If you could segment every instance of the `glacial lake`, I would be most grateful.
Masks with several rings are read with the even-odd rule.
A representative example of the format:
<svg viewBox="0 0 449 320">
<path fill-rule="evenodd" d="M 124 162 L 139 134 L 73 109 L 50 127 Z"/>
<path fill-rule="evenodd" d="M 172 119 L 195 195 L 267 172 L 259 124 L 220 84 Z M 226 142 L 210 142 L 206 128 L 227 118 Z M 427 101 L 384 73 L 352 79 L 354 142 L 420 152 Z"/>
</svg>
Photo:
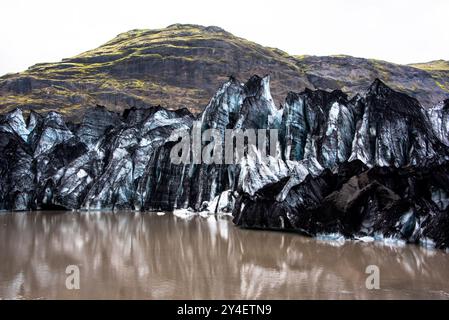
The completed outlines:
<svg viewBox="0 0 449 320">
<path fill-rule="evenodd" d="M 449 299 L 449 254 L 438 250 L 432 250 L 413 245 L 398 246 L 375 242 L 365 243 L 350 241 L 322 241 L 291 233 L 242 229 L 235 227 L 229 216 L 179 217 L 169 213 L 101 212 L 2 212 L 0 216 L 0 299 L 7 299 L 211 299 Z M 368 290 L 365 285 L 367 277 L 366 268 L 371 264 L 379 267 L 380 289 Z M 66 269 L 70 264 L 79 268 L 79 290 L 69 290 L 66 286 Z"/>
</svg>

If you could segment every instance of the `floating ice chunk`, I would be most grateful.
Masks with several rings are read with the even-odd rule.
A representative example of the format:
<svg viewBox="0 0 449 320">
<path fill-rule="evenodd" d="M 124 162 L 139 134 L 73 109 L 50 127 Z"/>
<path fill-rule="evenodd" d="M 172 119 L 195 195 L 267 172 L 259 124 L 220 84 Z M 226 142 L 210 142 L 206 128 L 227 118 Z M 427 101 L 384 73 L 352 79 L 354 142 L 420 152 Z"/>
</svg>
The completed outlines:
<svg viewBox="0 0 449 320">
<path fill-rule="evenodd" d="M 342 234 L 338 233 L 318 233 L 315 238 L 319 241 L 325 242 L 331 245 L 336 246 L 340 246 L 344 245 L 346 240 L 344 236 Z"/>
<path fill-rule="evenodd" d="M 388 236 L 390 237 L 383 237 L 383 243 L 388 246 L 401 247 L 405 246 L 406 245 L 406 241 L 399 238 L 392 236 Z"/>
<path fill-rule="evenodd" d="M 193 211 L 193 210 L 189 208 L 190 209 L 175 209 L 172 214 L 179 218 L 184 219 L 190 219 L 197 214 Z"/>
<path fill-rule="evenodd" d="M 367 243 L 375 241 L 374 237 L 368 236 L 365 236 L 361 237 L 356 237 L 355 239 L 359 241 Z"/>
</svg>

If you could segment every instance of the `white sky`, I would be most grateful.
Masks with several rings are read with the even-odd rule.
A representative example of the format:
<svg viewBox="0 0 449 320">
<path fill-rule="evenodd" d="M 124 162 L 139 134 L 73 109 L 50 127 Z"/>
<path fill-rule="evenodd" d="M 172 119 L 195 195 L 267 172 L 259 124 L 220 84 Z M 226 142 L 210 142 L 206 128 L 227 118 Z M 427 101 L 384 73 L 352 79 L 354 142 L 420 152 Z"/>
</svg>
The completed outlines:
<svg viewBox="0 0 449 320">
<path fill-rule="evenodd" d="M 422 62 L 439 59 L 449 60 L 449 0 L 234 0 L 160 0 L 154 1 L 130 0 L 0 0 L 0 74 L 20 71 L 35 63 L 57 61 L 97 47 L 122 32 L 138 28 L 162 28 L 174 23 L 190 23 L 206 25 L 217 25 L 234 34 L 267 46 L 277 47 L 291 54 L 311 54 L 315 55 L 346 54 L 360 57 L 375 58 L 400 63 Z"/>
</svg>

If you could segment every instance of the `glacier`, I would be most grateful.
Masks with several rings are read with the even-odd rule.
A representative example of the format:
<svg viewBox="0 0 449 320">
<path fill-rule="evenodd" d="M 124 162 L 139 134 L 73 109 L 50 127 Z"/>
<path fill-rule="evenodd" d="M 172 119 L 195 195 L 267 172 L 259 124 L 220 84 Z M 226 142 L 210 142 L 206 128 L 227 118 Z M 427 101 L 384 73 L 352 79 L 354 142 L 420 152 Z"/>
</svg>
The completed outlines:
<svg viewBox="0 0 449 320">
<path fill-rule="evenodd" d="M 417 100 L 394 90 L 378 79 L 364 92 L 351 98 L 341 91 L 305 90 L 299 93 L 289 92 L 282 106 L 276 106 L 271 96 L 269 76 L 260 77 L 255 75 L 244 84 L 232 77 L 219 88 L 202 113 L 198 115 L 191 114 L 187 109 L 171 110 L 158 106 L 147 108 L 131 108 L 119 114 L 100 106 L 90 108 L 79 123 L 66 122 L 63 115 L 53 111 L 46 114 L 30 113 L 26 117 L 19 108 L 0 116 L 0 210 L 39 210 L 43 209 L 90 210 L 127 210 L 225 213 L 233 215 L 235 224 L 243 227 L 290 230 L 321 237 L 325 234 L 337 234 L 356 239 L 376 239 L 380 233 L 384 238 L 392 237 L 406 241 L 432 243 L 441 248 L 449 247 L 449 100 L 425 110 Z M 171 139 L 173 132 L 193 130 L 194 123 L 199 123 L 199 130 L 216 129 L 224 140 L 227 129 L 279 130 L 279 140 L 275 146 L 266 141 L 266 149 L 275 148 L 277 155 L 263 156 L 259 146 L 247 146 L 250 151 L 237 163 L 172 163 L 170 154 L 177 141 Z"/>
</svg>

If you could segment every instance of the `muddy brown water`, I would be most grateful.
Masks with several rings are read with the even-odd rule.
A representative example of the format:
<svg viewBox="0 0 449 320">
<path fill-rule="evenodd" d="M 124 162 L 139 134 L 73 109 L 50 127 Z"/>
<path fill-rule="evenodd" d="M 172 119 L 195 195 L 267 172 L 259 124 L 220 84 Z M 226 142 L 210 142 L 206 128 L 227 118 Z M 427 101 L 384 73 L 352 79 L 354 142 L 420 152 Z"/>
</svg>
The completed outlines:
<svg viewBox="0 0 449 320">
<path fill-rule="evenodd" d="M 430 250 L 415 245 L 391 246 L 376 242 L 371 243 L 322 241 L 291 233 L 241 229 L 233 225 L 230 217 L 220 216 L 181 218 L 170 213 L 98 212 L 83 213 L 75 212 L 44 212 L 4 213 L 0 214 L 0 298 L 5 299 L 182 299 L 449 299 L 449 254 L 439 250 Z M 80 274 L 80 290 L 69 290 L 66 286 L 66 268 L 70 265 L 78 266 Z M 374 264 L 379 267 L 380 289 L 366 289 L 366 267 Z"/>
</svg>

